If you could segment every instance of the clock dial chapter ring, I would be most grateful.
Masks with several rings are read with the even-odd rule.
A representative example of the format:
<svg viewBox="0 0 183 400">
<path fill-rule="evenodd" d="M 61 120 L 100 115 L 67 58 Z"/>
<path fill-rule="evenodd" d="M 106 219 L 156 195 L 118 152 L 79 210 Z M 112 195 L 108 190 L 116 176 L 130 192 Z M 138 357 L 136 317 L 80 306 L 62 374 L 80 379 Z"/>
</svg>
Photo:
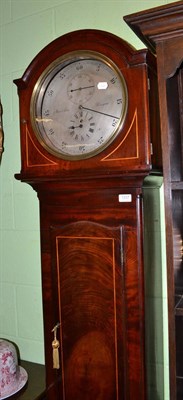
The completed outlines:
<svg viewBox="0 0 183 400">
<path fill-rule="evenodd" d="M 34 90 L 31 101 L 32 116 L 31 121 L 38 139 L 46 150 L 58 157 L 65 159 L 75 160 L 88 158 L 96 155 L 108 146 L 116 137 L 124 122 L 127 110 L 128 101 L 127 90 L 124 78 L 116 66 L 107 58 L 98 53 L 87 51 L 83 51 L 76 54 L 74 53 L 67 55 L 66 59 L 58 59 L 43 75 Z"/>
<path fill-rule="evenodd" d="M 95 122 L 92 114 L 87 111 L 88 110 L 83 110 L 82 107 L 79 107 L 79 111 L 74 115 L 73 119 L 71 119 L 71 124 L 69 127 L 69 132 L 70 136 L 77 140 L 79 139 L 80 142 L 86 143 L 86 142 L 91 136 L 94 132 L 95 128 Z"/>
</svg>

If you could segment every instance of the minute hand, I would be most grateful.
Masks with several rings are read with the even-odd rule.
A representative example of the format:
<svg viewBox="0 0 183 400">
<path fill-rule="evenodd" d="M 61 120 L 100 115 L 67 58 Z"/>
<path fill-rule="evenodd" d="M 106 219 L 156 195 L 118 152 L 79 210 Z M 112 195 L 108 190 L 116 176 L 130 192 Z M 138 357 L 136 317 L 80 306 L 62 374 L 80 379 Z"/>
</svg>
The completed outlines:
<svg viewBox="0 0 183 400">
<path fill-rule="evenodd" d="M 70 92 L 78 91 L 79 90 L 80 91 L 84 89 L 87 89 L 95 87 L 93 86 L 95 85 L 90 85 L 92 86 L 80 87 L 75 89 L 71 89 Z"/>
<path fill-rule="evenodd" d="M 88 108 L 81 106 L 80 105 L 80 109 L 82 109 L 97 113 L 107 116 L 112 118 L 119 119 L 121 118 L 107 113 L 106 113 L 96 110 Z"/>
</svg>

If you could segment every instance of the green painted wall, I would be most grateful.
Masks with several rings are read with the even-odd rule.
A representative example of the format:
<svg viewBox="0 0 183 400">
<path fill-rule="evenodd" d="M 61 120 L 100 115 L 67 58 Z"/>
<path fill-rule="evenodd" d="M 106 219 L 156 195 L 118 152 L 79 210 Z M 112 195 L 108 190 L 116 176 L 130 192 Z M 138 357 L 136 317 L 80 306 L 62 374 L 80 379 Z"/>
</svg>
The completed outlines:
<svg viewBox="0 0 183 400">
<path fill-rule="evenodd" d="M 144 205 L 144 260 L 145 282 L 145 306 L 146 346 L 146 353 L 148 400 L 169 400 L 169 365 L 168 342 L 167 296 L 166 255 L 165 229 L 164 206 L 164 195 L 163 178 L 156 176 L 150 176 L 144 179 L 143 191 Z"/>
<path fill-rule="evenodd" d="M 3 107 L 3 122 L 5 138 L 4 145 L 4 152 L 0 168 L 0 336 L 16 342 L 19 347 L 21 358 L 40 363 L 44 362 L 41 290 L 40 255 L 39 246 L 39 209 L 36 194 L 28 185 L 20 183 L 14 179 L 14 174 L 20 172 L 19 120 L 18 98 L 16 89 L 12 79 L 20 78 L 28 65 L 39 51 L 51 41 L 57 37 L 67 32 L 83 28 L 93 28 L 105 30 L 120 36 L 138 48 L 145 47 L 123 20 L 123 16 L 134 12 L 170 3 L 165 0 L 126 1 L 122 0 L 0 0 L 0 94 Z"/>
</svg>

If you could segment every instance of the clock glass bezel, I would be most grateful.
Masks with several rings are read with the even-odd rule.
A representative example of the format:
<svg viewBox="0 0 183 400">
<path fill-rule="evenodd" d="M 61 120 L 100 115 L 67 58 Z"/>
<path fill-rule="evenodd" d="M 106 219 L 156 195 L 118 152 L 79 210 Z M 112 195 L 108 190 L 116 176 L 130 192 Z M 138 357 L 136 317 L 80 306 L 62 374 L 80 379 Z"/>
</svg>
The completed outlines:
<svg viewBox="0 0 183 400">
<path fill-rule="evenodd" d="M 122 73 L 116 64 L 108 57 L 98 52 L 89 50 L 79 50 L 70 52 L 56 59 L 51 63 L 48 66 L 43 72 L 37 81 L 34 87 L 31 98 L 30 107 L 30 118 L 32 127 L 38 140 L 45 149 L 51 154 L 59 158 L 69 160 L 80 160 L 90 158 L 100 153 L 113 142 L 123 127 L 127 112 L 128 106 L 128 93 L 125 79 Z M 120 116 L 109 136 L 103 143 L 98 143 L 93 150 L 87 152 L 75 154 L 70 154 L 57 148 L 51 143 L 45 140 L 44 135 L 45 130 L 42 122 L 43 118 L 41 112 L 45 94 L 50 83 L 56 75 L 72 64 L 84 60 L 93 60 L 101 63 L 111 70 L 117 78 L 120 83 L 122 100 L 121 111 Z"/>
</svg>

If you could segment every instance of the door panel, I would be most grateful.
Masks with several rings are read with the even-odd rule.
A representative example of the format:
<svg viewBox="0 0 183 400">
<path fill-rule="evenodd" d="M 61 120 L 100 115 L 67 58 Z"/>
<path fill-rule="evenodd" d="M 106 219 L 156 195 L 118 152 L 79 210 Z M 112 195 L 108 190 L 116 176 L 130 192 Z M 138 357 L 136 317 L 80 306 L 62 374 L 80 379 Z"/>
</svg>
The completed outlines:
<svg viewBox="0 0 183 400">
<path fill-rule="evenodd" d="M 111 228 L 91 222 L 84 222 L 72 223 L 63 228 L 52 228 L 53 243 L 55 248 L 54 253 L 57 259 L 53 263 L 53 285 L 57 298 L 60 326 L 61 356 L 62 394 L 63 399 L 70 400 L 82 399 L 89 400 L 97 399 L 104 400 L 111 400 L 124 398 L 125 356 L 124 347 L 125 333 L 125 301 L 123 291 L 124 284 L 122 232 L 122 228 Z"/>
</svg>

